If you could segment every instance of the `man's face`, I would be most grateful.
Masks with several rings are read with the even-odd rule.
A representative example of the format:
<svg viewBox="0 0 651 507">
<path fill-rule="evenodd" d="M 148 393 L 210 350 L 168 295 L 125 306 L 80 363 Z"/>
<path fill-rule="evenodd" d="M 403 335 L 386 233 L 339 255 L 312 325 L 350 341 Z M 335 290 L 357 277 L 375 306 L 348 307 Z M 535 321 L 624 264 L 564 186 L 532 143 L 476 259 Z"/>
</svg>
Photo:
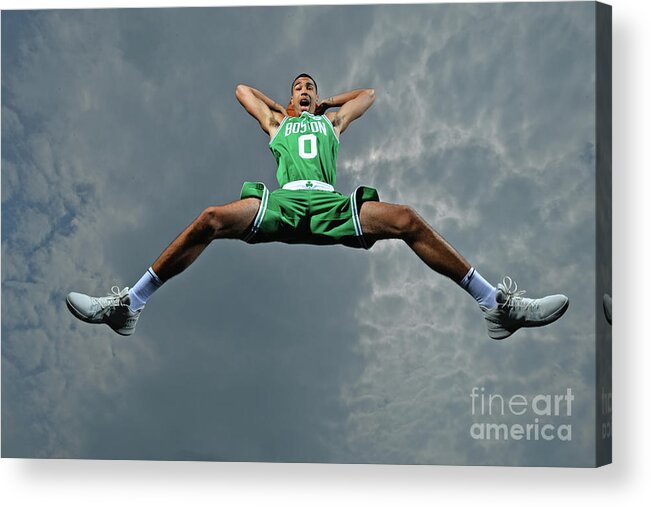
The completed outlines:
<svg viewBox="0 0 651 507">
<path fill-rule="evenodd" d="M 317 96 L 315 83 L 309 77 L 300 77 L 294 81 L 292 91 L 292 97 L 291 99 L 295 110 L 300 115 L 304 110 L 314 114 L 317 103 L 318 96 Z"/>
</svg>

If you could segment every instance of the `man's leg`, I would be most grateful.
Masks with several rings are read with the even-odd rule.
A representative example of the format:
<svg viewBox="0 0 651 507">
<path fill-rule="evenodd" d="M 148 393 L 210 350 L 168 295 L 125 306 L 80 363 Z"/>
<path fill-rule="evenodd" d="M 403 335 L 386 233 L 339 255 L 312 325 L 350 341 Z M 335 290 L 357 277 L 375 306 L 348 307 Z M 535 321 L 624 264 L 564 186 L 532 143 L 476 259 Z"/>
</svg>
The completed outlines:
<svg viewBox="0 0 651 507">
<path fill-rule="evenodd" d="M 412 209 L 407 206 L 371 201 L 363 204 L 360 214 L 361 227 L 364 235 L 376 240 L 385 239 L 401 239 L 432 269 L 441 274 L 450 278 L 456 283 L 460 283 L 471 268 L 470 264 L 441 236 Z"/>
<path fill-rule="evenodd" d="M 490 284 L 440 235 L 411 208 L 407 206 L 371 201 L 364 204 L 361 209 L 360 220 L 364 235 L 376 240 L 383 239 L 401 239 L 433 270 L 451 279 L 469 293 L 478 303 L 483 308 L 491 309 L 497 307 L 496 296 L 496 289 Z"/>
<path fill-rule="evenodd" d="M 202 252 L 214 239 L 240 239 L 253 221 L 260 205 L 260 199 L 248 198 L 225 205 L 206 208 L 161 254 L 151 267 L 162 283 L 185 270 Z"/>
<path fill-rule="evenodd" d="M 254 219 L 260 204 L 260 199 L 251 198 L 241 200 L 225 205 L 206 208 L 163 252 L 131 290 L 119 292 L 115 290 L 112 296 L 96 298 L 78 293 L 70 293 L 66 299 L 69 310 L 78 318 L 88 323 L 106 323 L 119 334 L 128 335 L 133 333 L 141 311 L 149 298 L 162 284 L 188 267 L 214 239 L 228 238 L 233 239 L 241 238 Z"/>
<path fill-rule="evenodd" d="M 510 284 L 511 280 L 506 278 L 504 284 L 499 284 L 497 289 L 490 284 L 441 236 L 410 207 L 386 203 L 369 201 L 363 204 L 360 214 L 360 222 L 363 233 L 372 240 L 389 239 L 402 239 L 430 268 L 454 281 L 475 298 L 484 313 L 490 337 L 496 339 L 506 338 L 521 327 L 537 327 L 551 323 L 563 315 L 569 304 L 568 298 L 560 294 L 535 300 L 521 297 L 521 293 L 517 292 L 517 285 L 512 288 Z"/>
</svg>

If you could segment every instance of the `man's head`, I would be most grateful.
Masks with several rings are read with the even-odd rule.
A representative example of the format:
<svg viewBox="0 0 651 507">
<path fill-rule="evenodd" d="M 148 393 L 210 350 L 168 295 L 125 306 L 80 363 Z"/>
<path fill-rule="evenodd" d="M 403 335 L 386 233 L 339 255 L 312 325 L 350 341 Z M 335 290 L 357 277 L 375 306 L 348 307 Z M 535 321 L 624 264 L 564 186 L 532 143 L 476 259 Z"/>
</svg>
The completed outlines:
<svg viewBox="0 0 651 507">
<path fill-rule="evenodd" d="M 303 111 L 307 111 L 311 113 L 315 112 L 318 99 L 316 82 L 312 77 L 307 74 L 301 74 L 292 81 L 291 98 L 291 102 L 293 105 L 295 111 L 300 115 Z"/>
</svg>

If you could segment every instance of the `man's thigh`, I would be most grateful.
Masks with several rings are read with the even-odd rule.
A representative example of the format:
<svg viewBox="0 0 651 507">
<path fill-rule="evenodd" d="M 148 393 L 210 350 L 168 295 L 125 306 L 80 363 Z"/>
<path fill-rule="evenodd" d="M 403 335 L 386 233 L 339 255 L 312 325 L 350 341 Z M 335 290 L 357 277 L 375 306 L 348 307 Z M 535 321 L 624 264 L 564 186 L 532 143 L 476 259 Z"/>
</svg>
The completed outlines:
<svg viewBox="0 0 651 507">
<path fill-rule="evenodd" d="M 360 221 L 362 230 L 365 236 L 369 236 L 375 240 L 397 238 L 401 238 L 411 223 L 414 213 L 408 206 L 383 202 L 376 202 L 372 201 L 363 203 L 360 213 Z"/>
<path fill-rule="evenodd" d="M 221 236 L 227 238 L 241 239 L 249 229 L 260 207 L 260 200 L 256 198 L 245 198 L 231 203 L 213 208 L 217 214 L 222 232 Z"/>
</svg>

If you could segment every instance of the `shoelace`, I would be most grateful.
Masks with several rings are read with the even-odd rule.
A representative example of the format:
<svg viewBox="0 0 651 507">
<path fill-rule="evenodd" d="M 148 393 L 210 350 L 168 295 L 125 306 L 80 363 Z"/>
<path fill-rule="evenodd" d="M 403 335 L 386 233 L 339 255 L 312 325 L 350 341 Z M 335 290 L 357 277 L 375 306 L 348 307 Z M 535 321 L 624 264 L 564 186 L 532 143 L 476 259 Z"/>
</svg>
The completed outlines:
<svg viewBox="0 0 651 507">
<path fill-rule="evenodd" d="M 100 298 L 92 298 L 92 302 L 98 304 L 103 309 L 114 306 L 122 306 L 121 298 L 124 296 L 124 291 L 126 288 L 121 290 L 118 286 L 112 286 L 111 291 L 108 295 Z"/>
<path fill-rule="evenodd" d="M 517 290 L 517 283 L 508 276 L 505 276 L 502 281 L 502 286 L 506 296 L 506 301 L 502 304 L 507 305 L 511 304 L 515 306 L 520 306 L 525 302 L 521 301 L 516 301 L 523 298 L 522 297 L 526 292 L 526 290 Z"/>
</svg>

